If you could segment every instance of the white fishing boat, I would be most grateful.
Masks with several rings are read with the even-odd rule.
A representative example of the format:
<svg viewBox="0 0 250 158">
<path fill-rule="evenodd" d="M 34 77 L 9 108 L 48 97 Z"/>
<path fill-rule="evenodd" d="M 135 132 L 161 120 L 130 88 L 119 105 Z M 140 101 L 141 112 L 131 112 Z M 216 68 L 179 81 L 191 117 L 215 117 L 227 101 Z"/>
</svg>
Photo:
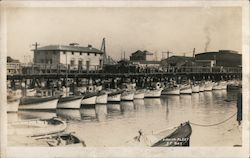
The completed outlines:
<svg viewBox="0 0 250 158">
<path fill-rule="evenodd" d="M 221 85 L 221 89 L 224 90 L 228 89 L 227 88 L 227 81 L 222 81 L 218 83 Z"/>
<path fill-rule="evenodd" d="M 134 92 L 132 91 L 124 91 L 121 95 L 121 100 L 124 101 L 133 101 L 134 97 Z"/>
<path fill-rule="evenodd" d="M 65 122 L 58 118 L 52 118 L 50 119 L 35 119 L 25 120 L 14 122 L 8 123 L 8 135 L 20 135 L 34 137 L 40 136 L 57 133 L 62 132 L 67 128 L 66 122 Z"/>
<path fill-rule="evenodd" d="M 36 89 L 26 89 L 26 96 L 35 96 L 37 93 Z"/>
<path fill-rule="evenodd" d="M 108 92 L 108 102 L 120 102 L 121 100 L 121 93 L 123 92 L 119 91 L 116 91 L 112 92 Z"/>
<path fill-rule="evenodd" d="M 58 97 L 54 96 L 55 97 L 22 97 L 20 100 L 19 109 L 24 110 L 55 110 L 57 107 L 58 99 L 59 101 Z"/>
<path fill-rule="evenodd" d="M 95 105 L 96 103 L 97 94 L 95 93 L 85 93 L 83 98 L 82 99 L 81 104 L 84 105 Z"/>
<path fill-rule="evenodd" d="M 200 91 L 200 86 L 198 84 L 194 84 L 193 86 L 192 84 L 192 93 L 199 93 Z"/>
<path fill-rule="evenodd" d="M 213 88 L 213 83 L 209 81 L 207 81 L 205 82 L 204 91 L 211 91 Z"/>
<path fill-rule="evenodd" d="M 13 112 L 17 112 L 18 110 L 19 105 L 20 101 L 20 99 L 15 97 L 11 97 L 7 96 L 7 111 L 8 113 Z"/>
<path fill-rule="evenodd" d="M 144 96 L 145 90 L 136 90 L 134 94 L 134 99 L 144 99 Z"/>
<path fill-rule="evenodd" d="M 180 90 L 180 94 L 192 94 L 192 90 L 191 85 L 187 84 L 183 85 L 181 85 Z"/>
<path fill-rule="evenodd" d="M 180 93 L 180 88 L 177 86 L 173 86 L 175 87 L 167 87 L 162 90 L 161 94 L 164 95 L 179 95 Z"/>
<path fill-rule="evenodd" d="M 80 96 L 68 96 L 66 97 L 61 97 L 58 102 L 57 107 L 57 108 L 62 109 L 79 109 L 81 105 L 82 99 L 84 97 Z"/>
<path fill-rule="evenodd" d="M 214 82 L 213 85 L 212 90 L 221 90 L 222 88 L 220 83 L 218 82 Z"/>
<path fill-rule="evenodd" d="M 204 83 L 200 83 L 199 88 L 199 92 L 204 92 L 205 90 L 205 84 Z"/>
<path fill-rule="evenodd" d="M 162 89 L 161 88 L 159 89 L 147 90 L 144 95 L 145 98 L 157 98 L 161 96 Z"/>
<path fill-rule="evenodd" d="M 106 104 L 108 100 L 108 94 L 104 93 L 105 92 L 101 92 L 97 94 L 96 100 L 96 104 Z"/>
</svg>

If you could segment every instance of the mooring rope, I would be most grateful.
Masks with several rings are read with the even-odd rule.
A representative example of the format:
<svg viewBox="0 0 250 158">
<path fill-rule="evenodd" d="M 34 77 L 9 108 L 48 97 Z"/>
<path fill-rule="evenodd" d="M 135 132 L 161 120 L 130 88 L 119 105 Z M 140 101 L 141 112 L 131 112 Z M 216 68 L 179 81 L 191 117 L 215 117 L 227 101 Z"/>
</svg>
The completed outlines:
<svg viewBox="0 0 250 158">
<path fill-rule="evenodd" d="M 204 125 L 206 124 L 201 124 L 190 122 L 190 124 L 198 126 L 206 127 L 215 126 L 222 124 L 233 118 L 237 113 L 238 112 L 234 113 L 233 115 L 226 119 L 218 123 L 212 124 L 208 124 Z"/>
</svg>

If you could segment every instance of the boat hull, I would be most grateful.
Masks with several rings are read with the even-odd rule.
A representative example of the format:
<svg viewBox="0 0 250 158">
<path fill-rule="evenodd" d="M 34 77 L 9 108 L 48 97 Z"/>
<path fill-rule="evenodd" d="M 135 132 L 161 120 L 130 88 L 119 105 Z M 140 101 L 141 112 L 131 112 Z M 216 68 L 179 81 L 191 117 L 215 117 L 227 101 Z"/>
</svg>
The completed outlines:
<svg viewBox="0 0 250 158">
<path fill-rule="evenodd" d="M 155 90 L 150 90 L 146 91 L 144 97 L 147 98 L 159 98 L 161 95 L 162 89 L 159 89 Z"/>
<path fill-rule="evenodd" d="M 179 88 L 176 88 L 172 89 L 165 89 L 160 93 L 163 95 L 179 95 L 180 93 L 180 89 Z"/>
<path fill-rule="evenodd" d="M 17 112 L 19 107 L 20 100 L 19 99 L 14 101 L 8 102 L 7 103 L 7 112 L 9 113 L 13 112 Z"/>
<path fill-rule="evenodd" d="M 227 88 L 227 82 L 226 81 L 222 81 L 221 83 L 220 81 L 220 85 L 222 90 L 226 90 Z"/>
<path fill-rule="evenodd" d="M 134 97 L 134 92 L 123 92 L 121 95 L 121 100 L 124 101 L 133 101 Z"/>
<path fill-rule="evenodd" d="M 23 110 L 55 110 L 57 108 L 57 104 L 59 99 L 58 98 L 54 98 L 52 99 L 47 101 L 37 102 L 26 104 L 21 104 L 21 102 L 18 109 Z"/>
<path fill-rule="evenodd" d="M 199 86 L 199 92 L 204 92 L 205 90 L 205 86 L 206 85 L 202 84 L 200 85 Z"/>
<path fill-rule="evenodd" d="M 212 90 L 222 90 L 222 88 L 220 84 L 218 83 L 214 83 L 213 88 L 212 86 Z"/>
<path fill-rule="evenodd" d="M 120 102 L 121 100 L 121 94 L 116 94 L 114 95 L 109 95 L 108 98 L 108 102 Z"/>
<path fill-rule="evenodd" d="M 180 94 L 192 94 L 192 90 L 191 86 L 185 86 L 181 88 L 180 89 Z"/>
<path fill-rule="evenodd" d="M 192 93 L 199 93 L 200 91 L 200 86 L 198 85 L 192 85 Z"/>
<path fill-rule="evenodd" d="M 140 91 L 136 91 L 134 95 L 134 99 L 144 99 L 144 92 Z"/>
<path fill-rule="evenodd" d="M 69 100 L 61 101 L 60 102 L 60 98 L 57 105 L 57 108 L 62 109 L 79 109 L 81 105 L 82 97 L 78 98 L 80 97 L 76 98 L 73 98 Z"/>
<path fill-rule="evenodd" d="M 204 91 L 210 91 L 214 88 L 213 87 L 212 83 L 208 82 L 210 83 L 205 83 Z"/>
<path fill-rule="evenodd" d="M 83 98 L 81 102 L 82 105 L 95 105 L 96 104 L 96 100 L 97 96 L 93 96 L 88 98 Z"/>
<path fill-rule="evenodd" d="M 108 100 L 108 95 L 107 94 L 103 94 L 96 97 L 96 104 L 106 104 Z"/>
</svg>

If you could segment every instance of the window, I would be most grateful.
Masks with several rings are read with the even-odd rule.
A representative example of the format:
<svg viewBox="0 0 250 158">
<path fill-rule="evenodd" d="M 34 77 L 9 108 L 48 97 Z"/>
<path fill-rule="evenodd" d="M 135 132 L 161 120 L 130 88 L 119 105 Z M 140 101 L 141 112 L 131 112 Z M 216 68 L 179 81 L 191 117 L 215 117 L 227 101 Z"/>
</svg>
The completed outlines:
<svg viewBox="0 0 250 158">
<path fill-rule="evenodd" d="M 97 55 L 95 52 L 95 57 Z"/>
<path fill-rule="evenodd" d="M 66 54 L 65 50 L 64 52 L 63 50 L 63 54 Z"/>
<path fill-rule="evenodd" d="M 74 52 L 70 52 L 72 53 L 73 56 L 74 54 Z"/>
<path fill-rule="evenodd" d="M 74 60 L 73 58 L 70 62 L 70 65 L 73 66 L 74 66 L 75 61 Z"/>
<path fill-rule="evenodd" d="M 82 52 L 80 52 L 80 55 L 82 55 Z"/>
<path fill-rule="evenodd" d="M 91 53 L 87 53 L 89 57 L 90 54 Z"/>
<path fill-rule="evenodd" d="M 82 60 L 79 60 L 78 62 L 78 66 L 81 67 L 82 67 L 82 62 L 83 64 Z"/>
</svg>

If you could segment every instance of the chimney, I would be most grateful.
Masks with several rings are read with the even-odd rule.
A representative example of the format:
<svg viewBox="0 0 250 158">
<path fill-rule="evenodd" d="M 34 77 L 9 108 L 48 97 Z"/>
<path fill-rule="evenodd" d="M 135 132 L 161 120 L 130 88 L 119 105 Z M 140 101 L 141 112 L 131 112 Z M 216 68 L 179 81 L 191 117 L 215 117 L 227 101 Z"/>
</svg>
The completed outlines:
<svg viewBox="0 0 250 158">
<path fill-rule="evenodd" d="M 195 56 L 195 48 L 193 48 L 193 59 Z"/>
</svg>

